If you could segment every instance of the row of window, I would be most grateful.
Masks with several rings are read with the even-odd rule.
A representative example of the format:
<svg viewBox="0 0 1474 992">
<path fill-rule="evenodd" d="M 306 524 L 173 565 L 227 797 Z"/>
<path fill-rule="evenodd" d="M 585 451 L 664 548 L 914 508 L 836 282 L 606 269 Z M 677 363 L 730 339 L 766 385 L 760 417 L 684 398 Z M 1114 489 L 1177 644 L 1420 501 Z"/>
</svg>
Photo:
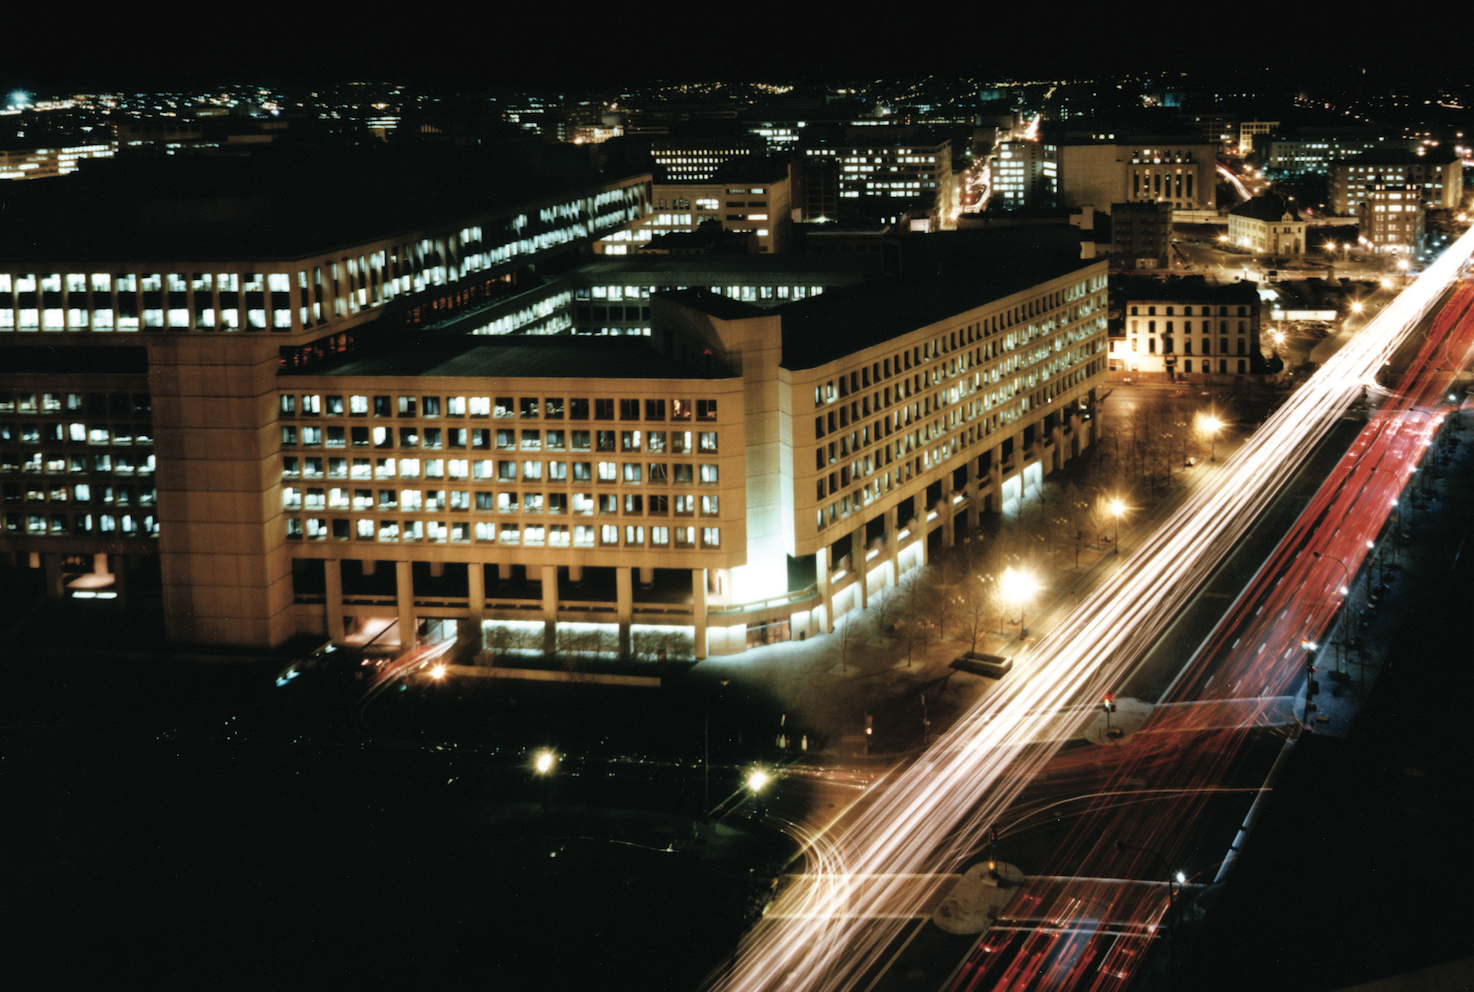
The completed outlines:
<svg viewBox="0 0 1474 992">
<path fill-rule="evenodd" d="M 150 506 L 155 503 L 156 493 L 153 485 L 133 485 L 94 483 L 63 484 L 53 483 L 45 485 L 35 482 L 24 484 L 7 482 L 0 486 L 0 499 L 7 503 L 30 502 L 69 503 L 86 504 L 94 502 L 101 504 L 123 506 L 131 505 Z"/>
<path fill-rule="evenodd" d="M 1104 284 L 1091 288 L 1082 283 L 1043 296 L 899 352 L 894 356 L 861 367 L 815 388 L 815 405 L 820 406 L 900 375 L 974 344 L 985 341 L 987 347 L 974 349 L 972 364 L 977 364 L 1039 338 L 1044 337 L 1097 311 L 1105 302 L 1100 299 L 1085 299 L 1077 306 L 1068 306 Z M 1006 336 L 999 342 L 987 342 L 988 338 L 1047 314 L 1046 320 L 1030 324 L 1018 333 Z M 1095 328 L 1080 328 L 1084 337 L 1094 332 Z"/>
<path fill-rule="evenodd" d="M 0 449 L 0 474 L 24 473 L 120 475 L 124 476 L 151 475 L 155 470 L 155 455 L 114 452 L 89 456 L 54 452 L 29 452 Z"/>
<path fill-rule="evenodd" d="M 287 517 L 286 536 L 292 540 L 348 540 L 385 542 L 490 543 L 508 546 L 672 548 L 713 550 L 721 548 L 720 528 L 632 524 L 575 525 L 513 524 L 482 522 L 409 519 L 404 520 L 356 518 Z"/>
<path fill-rule="evenodd" d="M 153 514 L 35 513 L 7 513 L 3 517 L 5 534 L 17 535 L 66 537 L 71 536 L 109 536 L 158 538 L 158 520 Z"/>
<path fill-rule="evenodd" d="M 283 460 L 282 478 L 401 479 L 465 479 L 511 481 L 591 482 L 660 485 L 717 485 L 720 480 L 719 465 L 710 463 L 620 462 L 609 461 L 581 462 L 500 459 L 382 458 L 327 458 L 286 456 Z"/>
<path fill-rule="evenodd" d="M 1174 340 L 1170 335 L 1162 338 L 1164 354 L 1174 354 Z M 1237 355 L 1248 355 L 1247 342 L 1246 338 L 1237 338 Z M 1228 338 L 1221 338 L 1218 354 L 1223 355 L 1231 354 Z M 1193 355 L 1193 344 L 1191 338 L 1183 338 L 1183 355 Z M 1207 356 L 1212 354 L 1210 338 L 1203 338 L 1200 354 Z M 1157 351 L 1157 339 L 1150 336 L 1147 340 L 1147 352 L 1154 355 Z M 1131 352 L 1139 352 L 1139 339 L 1133 335 L 1131 339 Z"/>
<path fill-rule="evenodd" d="M 587 451 L 666 454 L 715 453 L 718 449 L 718 432 L 615 431 L 500 429 L 426 427 L 322 427 L 304 424 L 281 427 L 281 441 L 284 446 L 323 446 L 332 448 L 417 449 L 462 449 L 510 451 Z M 14 432 L 27 434 L 58 433 L 31 423 L 14 428 Z M 0 440 L 6 439 L 5 426 L 0 424 Z M 115 435 L 126 436 L 127 428 L 114 430 Z"/>
<path fill-rule="evenodd" d="M 1200 306 L 1201 316 L 1212 316 L 1213 307 L 1210 305 Z M 1218 308 L 1218 316 L 1229 316 L 1229 307 L 1221 304 Z M 1244 306 L 1238 306 L 1236 316 L 1243 317 L 1248 316 L 1248 308 Z M 1193 305 L 1184 305 L 1182 316 L 1193 316 Z M 1148 316 L 1155 316 L 1158 308 L 1154 305 L 1147 305 L 1146 310 Z M 1170 305 L 1164 307 L 1164 316 L 1174 316 L 1174 306 Z M 1140 305 L 1132 305 L 1129 313 L 1133 316 L 1139 316 Z"/>
<path fill-rule="evenodd" d="M 458 417 L 516 419 L 637 421 L 656 422 L 677 421 L 717 421 L 717 401 L 713 399 L 638 399 L 538 397 L 486 396 L 453 396 L 298 394 L 289 393 L 279 397 L 279 413 L 284 418 L 338 417 L 419 418 Z"/>
<path fill-rule="evenodd" d="M 720 516 L 719 496 L 612 494 L 550 492 L 343 488 L 287 486 L 282 490 L 285 510 L 348 510 L 389 512 L 404 511 L 419 512 L 470 511 L 505 515 L 512 514 L 662 516 Z M 140 503 L 152 503 L 153 493 L 151 488 Z M 113 487 L 107 487 L 107 502 L 113 502 Z M 45 498 L 45 489 L 34 488 L 30 491 Z M 65 487 L 61 487 L 63 502 L 66 497 Z"/>
<path fill-rule="evenodd" d="M 81 415 L 96 417 L 147 419 L 151 416 L 151 398 L 149 393 L 22 393 L 0 392 L 0 414 Z"/>
<path fill-rule="evenodd" d="M 41 444 L 136 445 L 151 445 L 153 441 L 151 427 L 146 423 L 133 423 L 129 422 L 108 424 L 73 422 L 69 423 L 0 422 L 0 444 Z"/>
</svg>

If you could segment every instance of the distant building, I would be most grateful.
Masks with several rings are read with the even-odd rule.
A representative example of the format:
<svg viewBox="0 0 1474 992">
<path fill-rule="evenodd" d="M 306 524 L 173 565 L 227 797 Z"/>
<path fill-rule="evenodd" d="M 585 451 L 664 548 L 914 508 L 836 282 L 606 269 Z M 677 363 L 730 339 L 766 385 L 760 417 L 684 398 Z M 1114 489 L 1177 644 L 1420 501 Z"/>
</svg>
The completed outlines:
<svg viewBox="0 0 1474 992">
<path fill-rule="evenodd" d="M 735 159 L 718 168 L 711 179 L 657 180 L 652 184 L 652 214 L 645 226 L 651 237 L 678 232 L 695 232 L 703 223 L 716 223 L 726 232 L 752 234 L 755 252 L 779 253 L 789 250 L 792 226 L 792 179 L 794 168 L 789 159 L 754 159 Z M 604 253 L 612 253 L 606 245 Z"/>
<path fill-rule="evenodd" d="M 1275 132 L 1255 139 L 1256 156 L 1263 169 L 1288 173 L 1305 172 L 1327 174 L 1332 162 L 1366 152 L 1413 151 L 1420 145 L 1418 141 L 1389 134 L 1384 128 L 1375 126 L 1303 126 L 1293 129 L 1293 133 Z"/>
<path fill-rule="evenodd" d="M 1306 224 L 1293 202 L 1272 194 L 1253 197 L 1229 210 L 1228 234 L 1230 243 L 1257 253 L 1279 256 L 1304 254 Z"/>
<path fill-rule="evenodd" d="M 118 144 L 114 141 L 92 144 L 54 144 L 41 147 L 13 148 L 0 148 L 0 180 L 52 178 L 67 175 L 77 170 L 80 162 L 87 159 L 110 158 L 116 154 Z"/>
<path fill-rule="evenodd" d="M 1153 202 L 1115 203 L 1110 210 L 1112 265 L 1124 269 L 1166 269 L 1169 264 L 1172 230 L 1172 209 L 1169 205 Z"/>
<path fill-rule="evenodd" d="M 1329 168 L 1329 182 L 1332 207 L 1338 216 L 1354 215 L 1376 182 L 1400 184 L 1416 194 L 1425 210 L 1456 209 L 1460 206 L 1463 193 L 1463 168 L 1460 158 L 1451 150 L 1433 149 L 1421 155 L 1408 151 L 1388 149 L 1332 162 Z"/>
<path fill-rule="evenodd" d="M 838 200 L 835 212 L 848 200 L 887 200 L 900 205 L 912 200 L 926 203 L 933 230 L 950 229 L 959 209 L 952 171 L 951 139 L 918 128 L 873 126 L 847 128 L 843 135 L 825 139 L 807 135 L 803 146 L 805 196 L 804 217 L 807 221 L 822 216 L 834 217 L 825 194 L 827 190 L 826 175 L 832 175 L 837 186 Z"/>
<path fill-rule="evenodd" d="M 1141 137 L 1128 142 L 1096 142 L 1085 144 L 1061 144 L 1058 149 L 1060 205 L 1074 207 L 1093 205 L 1102 210 L 1115 203 L 1159 202 L 1180 210 L 1212 209 L 1216 202 L 1217 146 L 1192 142 L 1191 138 Z"/>
<path fill-rule="evenodd" d="M 711 180 L 717 175 L 718 169 L 734 159 L 759 159 L 767 154 L 767 145 L 763 136 L 727 129 L 708 134 L 672 134 L 649 136 L 650 153 L 656 168 L 656 178 L 668 181 L 692 181 Z"/>
<path fill-rule="evenodd" d="M 1110 365 L 1113 370 L 1204 377 L 1247 374 L 1259 371 L 1261 355 L 1259 348 L 1260 304 L 1256 283 L 1243 282 L 1225 286 L 1210 286 L 1200 276 L 1165 280 L 1126 280 L 1124 334 L 1110 341 Z"/>
<path fill-rule="evenodd" d="M 1358 240 L 1365 249 L 1380 255 L 1410 254 L 1420 247 L 1424 232 L 1423 191 L 1414 183 L 1387 180 L 1376 175 L 1361 191 L 1361 200 L 1357 208 L 1359 225 Z"/>
<path fill-rule="evenodd" d="M 1039 141 L 1010 141 L 1000 145 L 991 165 L 992 197 L 995 206 L 1005 209 L 1033 209 L 1055 207 L 1058 200 L 1058 163 L 1056 146 Z"/>
</svg>

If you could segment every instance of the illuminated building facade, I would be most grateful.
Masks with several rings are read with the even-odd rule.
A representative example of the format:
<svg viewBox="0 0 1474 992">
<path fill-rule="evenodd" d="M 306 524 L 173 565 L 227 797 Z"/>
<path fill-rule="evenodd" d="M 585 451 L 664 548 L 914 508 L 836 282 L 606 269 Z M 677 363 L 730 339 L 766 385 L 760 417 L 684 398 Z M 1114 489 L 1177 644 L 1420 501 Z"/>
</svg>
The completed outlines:
<svg viewBox="0 0 1474 992">
<path fill-rule="evenodd" d="M 1255 196 L 1229 210 L 1228 236 L 1231 243 L 1254 252 L 1279 256 L 1304 255 L 1306 222 L 1301 218 L 1293 202 L 1273 194 Z"/>
<path fill-rule="evenodd" d="M 1256 284 L 1246 282 L 1223 286 L 1208 286 L 1200 277 L 1163 281 L 1129 281 L 1126 288 L 1125 336 L 1111 339 L 1110 368 L 1116 371 L 1162 373 L 1203 378 L 1259 372 L 1260 305 Z"/>
<path fill-rule="evenodd" d="M 63 146 L 54 146 L 19 149 L 0 149 L 0 180 L 51 178 L 70 174 L 76 170 L 83 159 L 110 158 L 116 154 L 118 143 L 109 141 L 103 143 Z"/>
<path fill-rule="evenodd" d="M 994 271 L 968 266 L 949 279 L 947 265 L 923 265 L 935 274 L 913 280 L 881 280 L 767 311 L 708 294 L 680 293 L 656 299 L 656 335 L 695 341 L 742 375 L 746 418 L 746 559 L 733 573 L 720 624 L 709 619 L 708 644 L 713 652 L 740 650 L 743 645 L 831 629 L 834 621 L 926 559 L 928 542 L 947 547 L 962 533 L 976 533 L 979 513 L 994 511 L 1094 442 L 1094 390 L 1104 382 L 1106 263 L 1080 261 L 1077 235 L 1065 228 L 1072 251 L 1046 259 L 1028 251 L 1023 240 L 993 240 Z M 794 564 L 815 576 L 813 587 L 792 588 L 788 578 Z M 1031 258 L 1005 274 L 996 263 L 1009 250 Z"/>
<path fill-rule="evenodd" d="M 812 138 L 804 146 L 805 218 L 834 217 L 846 199 L 882 199 L 901 203 L 918 200 L 927 204 L 933 229 L 952 229 L 959 209 L 959 199 L 953 175 L 951 141 L 912 127 L 850 128 L 844 136 L 828 140 Z M 825 176 L 832 176 L 838 203 L 830 201 Z"/>
<path fill-rule="evenodd" d="M 1390 180 L 1377 175 L 1362 189 L 1357 207 L 1358 219 L 1358 240 L 1366 249 L 1378 254 L 1409 254 L 1418 250 L 1421 245 L 1424 229 L 1423 193 L 1418 184 Z"/>
<path fill-rule="evenodd" d="M 1055 206 L 1057 199 L 1057 149 L 1054 145 L 1033 141 L 1013 141 L 1001 144 L 991 164 L 992 194 L 998 205 L 1006 209 L 1023 209 Z"/>
<path fill-rule="evenodd" d="M 158 583 L 170 638 L 180 641 L 271 646 L 298 632 L 286 520 L 288 457 L 296 457 L 303 477 L 333 450 L 358 441 L 353 431 L 305 429 L 283 419 L 281 371 L 304 369 L 375 337 L 412 334 L 506 296 L 540 263 L 589 243 L 598 232 L 642 218 L 648 207 L 649 175 L 570 188 L 544 174 L 525 177 L 519 197 L 476 200 L 477 176 L 435 200 L 435 186 L 409 184 L 395 203 L 381 173 L 364 170 L 359 180 L 382 193 L 371 211 L 332 161 L 324 164 L 336 187 L 299 156 L 266 170 L 246 161 L 150 163 L 140 187 L 127 172 L 83 174 L 42 184 L 17 184 L 3 205 L 14 236 L 0 248 L 0 552 L 15 563 L 44 569 L 50 593 L 126 589 L 132 578 Z"/>
<path fill-rule="evenodd" d="M 1463 172 L 1461 160 L 1451 151 L 1433 150 L 1424 155 L 1388 150 L 1330 163 L 1329 182 L 1333 209 L 1339 217 L 1357 214 L 1359 206 L 1378 183 L 1393 183 L 1404 187 L 1403 191 L 1415 193 L 1424 210 L 1458 209 L 1463 193 Z"/>
<path fill-rule="evenodd" d="M 1058 148 L 1060 205 L 1074 207 L 1089 205 L 1105 210 L 1117 203 L 1159 202 L 1178 210 L 1212 209 L 1215 205 L 1217 150 L 1213 144 L 1188 144 L 1182 139 L 1143 137 L 1128 143 L 1063 144 Z"/>
<path fill-rule="evenodd" d="M 834 618 L 945 542 L 1092 442 L 1091 396 L 1105 374 L 1105 264 L 1079 260 L 1078 234 L 1059 251 L 1000 241 L 970 259 L 918 263 L 926 278 L 882 278 L 777 304 L 792 275 L 727 276 L 720 288 L 752 303 L 694 288 L 640 300 L 652 311 L 649 335 L 489 337 L 498 299 L 484 290 L 647 212 L 649 177 L 632 177 L 349 239 L 307 225 L 264 232 L 161 224 L 166 204 L 116 239 L 103 230 L 85 257 L 68 238 L 7 246 L 0 269 L 0 549 L 14 564 L 42 569 L 52 595 L 113 595 L 156 584 L 172 641 L 270 647 L 304 634 L 340 639 L 373 622 L 396 626 L 405 645 L 430 621 L 530 621 L 552 642 L 559 624 L 594 623 L 618 630 L 624 646 L 645 627 L 688 632 L 699 655 L 830 629 Z M 226 216 L 260 203 L 245 189 L 246 203 L 216 203 Z M 815 579 L 790 589 L 790 564 Z"/>
<path fill-rule="evenodd" d="M 651 237 L 678 232 L 694 232 L 703 223 L 718 223 L 724 231 L 752 234 L 754 249 L 760 253 L 777 253 L 789 250 L 792 228 L 792 167 L 787 161 L 759 160 L 747 166 L 735 161 L 720 169 L 715 180 L 656 181 L 652 186 L 652 213 L 642 231 Z M 601 251 L 606 254 L 619 254 L 617 248 L 607 241 Z"/>
</svg>

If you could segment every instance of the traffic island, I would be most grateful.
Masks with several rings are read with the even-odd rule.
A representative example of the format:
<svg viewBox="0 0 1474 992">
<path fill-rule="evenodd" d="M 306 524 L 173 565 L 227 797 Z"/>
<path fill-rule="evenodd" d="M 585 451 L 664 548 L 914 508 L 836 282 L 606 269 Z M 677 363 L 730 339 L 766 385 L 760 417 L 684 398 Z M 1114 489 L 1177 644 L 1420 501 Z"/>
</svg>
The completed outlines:
<svg viewBox="0 0 1474 992">
<path fill-rule="evenodd" d="M 968 935 L 982 933 L 995 923 L 1026 880 L 1022 872 L 1014 865 L 1002 862 L 982 862 L 969 868 L 940 902 L 932 918 L 934 923 L 945 932 L 960 935 Z M 989 864 L 996 864 L 996 870 L 991 868 Z"/>
</svg>

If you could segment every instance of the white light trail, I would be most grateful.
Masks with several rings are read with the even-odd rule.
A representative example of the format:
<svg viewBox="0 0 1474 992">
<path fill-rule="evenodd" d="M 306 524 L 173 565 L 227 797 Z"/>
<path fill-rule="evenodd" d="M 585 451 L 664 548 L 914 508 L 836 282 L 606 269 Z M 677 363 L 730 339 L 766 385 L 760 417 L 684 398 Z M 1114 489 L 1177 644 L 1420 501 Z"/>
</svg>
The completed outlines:
<svg viewBox="0 0 1474 992">
<path fill-rule="evenodd" d="M 951 871 L 958 860 L 975 850 L 987 825 L 997 820 L 1058 746 L 1032 748 L 1007 778 L 1002 774 L 1060 709 L 1081 698 L 1094 698 L 1122 678 L 1243 534 L 1282 485 L 1441 296 L 1474 251 L 1473 230 L 1454 244 L 1311 378 L 1121 566 L 1117 572 L 1015 666 L 1013 681 L 1002 684 L 960 719 L 920 760 L 893 776 L 841 837 L 828 839 L 823 860 L 833 866 L 834 851 L 843 850 L 845 873 L 892 878 L 857 891 L 836 877 L 814 886 L 812 898 L 829 900 L 829 920 L 785 918 L 762 925 L 715 988 L 727 992 L 835 992 L 852 988 L 931 893 L 916 886 L 913 876 Z"/>
</svg>

